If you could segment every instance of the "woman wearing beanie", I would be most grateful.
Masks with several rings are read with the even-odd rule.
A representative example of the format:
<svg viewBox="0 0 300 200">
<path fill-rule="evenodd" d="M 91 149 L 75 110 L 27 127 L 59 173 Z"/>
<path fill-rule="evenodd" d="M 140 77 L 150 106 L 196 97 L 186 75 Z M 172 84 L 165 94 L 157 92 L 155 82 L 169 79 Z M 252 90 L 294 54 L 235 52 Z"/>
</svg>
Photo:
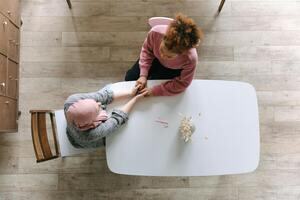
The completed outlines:
<svg viewBox="0 0 300 200">
<path fill-rule="evenodd" d="M 174 20 L 168 25 L 156 25 L 150 30 L 143 44 L 139 59 L 130 70 L 127 71 L 125 78 L 126 81 L 138 80 L 136 82 L 140 93 L 146 92 L 147 96 L 171 96 L 182 92 L 189 86 L 193 79 L 198 59 L 197 51 L 195 47 L 199 45 L 203 37 L 202 31 L 197 26 L 193 20 L 181 14 L 177 14 Z M 147 79 L 172 79 L 159 85 L 157 85 L 151 88 L 147 88 Z"/>
<path fill-rule="evenodd" d="M 103 89 L 96 92 L 90 93 L 75 94 L 70 96 L 66 101 L 64 105 L 64 110 L 67 121 L 67 135 L 69 140 L 74 147 L 79 148 L 94 148 L 99 147 L 105 145 L 105 141 L 104 138 L 108 135 L 112 133 L 127 121 L 129 112 L 131 111 L 135 103 L 140 99 L 146 94 L 145 92 L 140 94 L 136 95 L 138 88 L 136 87 L 131 91 L 127 91 L 116 93 L 108 87 Z M 105 107 L 113 101 L 122 98 L 127 98 L 132 98 L 122 108 L 113 110 L 110 116 L 108 114 L 105 110 Z"/>
</svg>

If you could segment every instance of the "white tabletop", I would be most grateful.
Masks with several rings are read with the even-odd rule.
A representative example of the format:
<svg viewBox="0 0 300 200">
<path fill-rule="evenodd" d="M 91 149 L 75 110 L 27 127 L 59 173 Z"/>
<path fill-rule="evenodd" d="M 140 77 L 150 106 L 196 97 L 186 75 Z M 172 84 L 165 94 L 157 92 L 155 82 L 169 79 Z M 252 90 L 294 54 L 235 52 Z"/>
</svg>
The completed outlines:
<svg viewBox="0 0 300 200">
<path fill-rule="evenodd" d="M 255 89 L 248 83 L 228 81 L 200 80 L 194 80 L 190 86 L 184 93 L 170 97 L 152 97 L 141 100 L 136 106 L 130 115 L 129 120 L 121 129 L 107 137 L 106 148 L 107 161 L 109 169 L 113 172 L 121 174 L 155 176 L 201 176 L 235 174 L 251 172 L 257 168 L 259 161 L 259 124 L 257 99 Z M 179 128 L 181 117 L 179 113 L 192 117 L 196 128 L 191 141 L 186 143 L 180 138 Z M 135 82 L 121 82 L 112 85 L 113 90 L 119 90 L 132 87 Z M 167 121 L 169 125 L 166 127 L 155 121 L 160 120 Z M 154 81 L 148 81 L 149 86 L 156 84 L 158 83 Z"/>
</svg>

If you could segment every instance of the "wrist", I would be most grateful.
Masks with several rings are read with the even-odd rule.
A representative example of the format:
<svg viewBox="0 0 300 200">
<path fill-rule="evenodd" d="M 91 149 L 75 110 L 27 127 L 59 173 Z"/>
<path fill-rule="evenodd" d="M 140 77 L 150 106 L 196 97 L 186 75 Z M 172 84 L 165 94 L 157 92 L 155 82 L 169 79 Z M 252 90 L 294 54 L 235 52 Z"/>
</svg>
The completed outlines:
<svg viewBox="0 0 300 200">
<path fill-rule="evenodd" d="M 137 96 L 134 96 L 131 100 L 131 102 L 136 103 L 137 99 Z"/>
<path fill-rule="evenodd" d="M 148 96 L 153 96 L 152 88 L 149 88 L 148 91 Z"/>
<path fill-rule="evenodd" d="M 144 78 L 147 79 L 147 76 L 145 75 L 140 75 L 140 78 Z"/>
<path fill-rule="evenodd" d="M 131 91 L 129 90 L 126 95 L 127 98 L 130 97 L 134 96 L 134 91 Z"/>
</svg>

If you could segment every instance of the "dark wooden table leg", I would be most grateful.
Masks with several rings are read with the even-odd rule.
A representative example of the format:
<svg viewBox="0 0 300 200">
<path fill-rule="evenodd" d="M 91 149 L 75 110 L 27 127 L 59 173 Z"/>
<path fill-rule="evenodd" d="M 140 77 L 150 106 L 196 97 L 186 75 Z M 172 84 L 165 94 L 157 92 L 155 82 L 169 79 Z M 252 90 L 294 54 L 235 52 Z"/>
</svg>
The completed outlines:
<svg viewBox="0 0 300 200">
<path fill-rule="evenodd" d="M 221 0 L 221 2 L 218 9 L 218 12 L 222 12 L 221 11 L 225 2 L 225 0 Z"/>
<path fill-rule="evenodd" d="M 71 10 L 72 6 L 72 5 L 70 0 L 67 0 L 68 5 Z"/>
</svg>

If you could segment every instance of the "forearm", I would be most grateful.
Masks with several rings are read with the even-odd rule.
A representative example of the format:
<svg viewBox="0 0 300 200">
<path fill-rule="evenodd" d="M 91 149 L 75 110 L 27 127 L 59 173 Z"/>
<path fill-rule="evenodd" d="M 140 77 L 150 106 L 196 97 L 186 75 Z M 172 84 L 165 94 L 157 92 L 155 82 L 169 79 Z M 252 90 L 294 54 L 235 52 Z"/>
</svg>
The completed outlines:
<svg viewBox="0 0 300 200">
<path fill-rule="evenodd" d="M 128 90 L 129 91 L 122 91 L 114 92 L 113 95 L 113 100 L 117 100 L 125 98 L 127 98 L 131 97 L 132 93 L 131 95 L 132 91 Z"/>
<path fill-rule="evenodd" d="M 157 85 L 151 88 L 152 95 L 155 96 L 173 96 L 178 94 L 182 92 L 190 85 L 191 81 L 183 82 L 185 81 L 178 81 L 175 77 L 175 79 L 168 81 L 165 82 L 159 85 Z"/>
<path fill-rule="evenodd" d="M 139 62 L 140 70 L 140 76 L 144 76 L 147 77 L 148 75 L 149 70 L 152 64 L 152 62 L 155 57 L 153 51 L 154 35 L 153 31 L 150 31 L 147 36 L 147 37 L 144 42 L 140 53 L 140 58 Z"/>
<path fill-rule="evenodd" d="M 120 110 L 128 114 L 132 109 L 133 107 L 136 102 L 136 98 L 133 98 L 125 104 Z"/>
<path fill-rule="evenodd" d="M 184 91 L 191 83 L 193 79 L 195 71 L 195 65 L 194 65 L 186 67 L 182 70 L 180 76 L 176 77 L 171 80 L 165 82 L 159 85 L 157 85 L 151 88 L 152 94 L 155 96 L 172 96 L 180 93 Z"/>
</svg>

